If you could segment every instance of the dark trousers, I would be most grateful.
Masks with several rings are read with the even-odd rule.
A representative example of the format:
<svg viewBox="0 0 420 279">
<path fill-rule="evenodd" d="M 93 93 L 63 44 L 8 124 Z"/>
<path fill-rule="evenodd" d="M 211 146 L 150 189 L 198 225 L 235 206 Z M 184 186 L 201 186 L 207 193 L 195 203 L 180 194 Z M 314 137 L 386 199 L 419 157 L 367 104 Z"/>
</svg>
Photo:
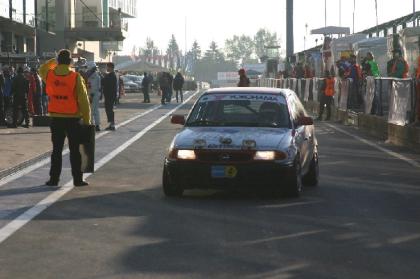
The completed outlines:
<svg viewBox="0 0 420 279">
<path fill-rule="evenodd" d="M 4 101 L 3 96 L 1 90 L 0 92 L 0 125 L 4 125 L 5 123 L 5 118 Z"/>
<path fill-rule="evenodd" d="M 170 103 L 172 98 L 173 93 L 172 88 L 168 88 L 170 89 L 167 89 L 166 98 L 166 102 Z"/>
<path fill-rule="evenodd" d="M 169 93 L 169 89 L 164 87 L 162 88 L 161 86 L 161 93 L 162 91 L 161 98 L 161 103 L 164 104 L 167 100 L 168 97 L 167 96 Z"/>
<path fill-rule="evenodd" d="M 326 106 L 327 110 L 327 119 L 330 119 L 331 115 L 331 105 L 333 101 L 333 97 L 331 96 L 326 96 L 324 93 L 321 97 L 320 103 L 319 114 L 319 118 L 321 118 L 323 114 L 324 110 L 324 106 Z"/>
<path fill-rule="evenodd" d="M 104 95 L 105 101 L 105 112 L 106 110 L 107 119 L 108 123 L 114 124 L 114 103 L 116 98 L 111 96 L 108 96 Z"/>
<path fill-rule="evenodd" d="M 22 111 L 25 123 L 26 124 L 28 125 L 29 123 L 28 103 L 29 102 L 25 99 L 20 99 L 22 100 L 16 99 L 18 100 L 14 100 L 13 105 L 13 124 L 16 125 L 17 123 L 19 109 Z"/>
<path fill-rule="evenodd" d="M 175 90 L 176 94 L 176 100 L 178 103 L 178 93 L 180 96 L 181 102 L 183 102 L 183 93 L 182 89 L 177 89 Z"/>
<path fill-rule="evenodd" d="M 150 102 L 149 89 L 150 88 L 144 88 L 142 89 L 144 96 L 144 102 Z"/>
<path fill-rule="evenodd" d="M 34 114 L 37 115 L 42 115 L 43 113 L 42 102 L 42 98 L 41 94 L 34 94 L 34 100 L 33 98 L 34 105 L 33 103 L 34 109 Z"/>
<path fill-rule="evenodd" d="M 50 176 L 52 180 L 59 180 L 62 168 L 62 152 L 66 136 L 68 139 L 70 154 L 70 160 L 72 172 L 73 179 L 76 181 L 82 181 L 81 162 L 81 156 L 79 151 L 81 127 L 79 118 L 70 118 L 52 117 L 50 126 L 51 132 L 51 137 L 53 145 L 53 149 L 51 157 L 51 161 Z"/>
</svg>

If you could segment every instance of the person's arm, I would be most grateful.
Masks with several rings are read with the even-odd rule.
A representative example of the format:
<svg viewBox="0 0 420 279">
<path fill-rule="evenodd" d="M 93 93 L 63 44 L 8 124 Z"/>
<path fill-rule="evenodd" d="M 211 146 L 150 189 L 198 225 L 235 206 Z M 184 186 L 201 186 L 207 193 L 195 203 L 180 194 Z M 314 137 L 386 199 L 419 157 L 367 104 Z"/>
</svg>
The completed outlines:
<svg viewBox="0 0 420 279">
<path fill-rule="evenodd" d="M 84 125 L 90 125 L 91 123 L 91 114 L 89 100 L 88 95 L 83 78 L 78 73 L 76 82 L 77 98 L 79 108 L 83 121 Z"/>
<path fill-rule="evenodd" d="M 55 68 L 57 64 L 55 58 L 48 60 L 45 64 L 41 65 L 39 69 L 39 74 L 41 78 L 45 83 L 46 81 L 47 75 L 49 70 L 51 70 Z"/>
</svg>

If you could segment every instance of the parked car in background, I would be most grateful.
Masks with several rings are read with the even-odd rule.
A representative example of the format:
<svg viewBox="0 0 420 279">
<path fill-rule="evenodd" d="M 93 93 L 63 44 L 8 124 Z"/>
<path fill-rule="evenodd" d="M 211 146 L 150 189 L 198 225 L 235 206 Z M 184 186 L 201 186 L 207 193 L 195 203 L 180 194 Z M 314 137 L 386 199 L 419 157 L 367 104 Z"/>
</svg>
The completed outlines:
<svg viewBox="0 0 420 279">
<path fill-rule="evenodd" d="M 126 75 L 121 76 L 122 80 L 123 78 L 124 86 L 124 91 L 127 93 L 132 93 L 139 92 L 141 88 L 136 82 L 132 81 L 132 79 Z"/>
<path fill-rule="evenodd" d="M 133 82 L 137 84 L 141 90 L 142 87 L 142 84 L 143 76 L 131 75 L 125 75 L 127 78 L 128 79 Z"/>
</svg>

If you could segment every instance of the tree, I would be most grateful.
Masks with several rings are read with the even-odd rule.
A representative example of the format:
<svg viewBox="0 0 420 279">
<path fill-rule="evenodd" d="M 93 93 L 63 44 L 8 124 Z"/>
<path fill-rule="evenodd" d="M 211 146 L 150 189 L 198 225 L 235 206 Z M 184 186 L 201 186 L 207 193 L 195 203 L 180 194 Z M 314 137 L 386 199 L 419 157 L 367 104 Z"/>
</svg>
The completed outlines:
<svg viewBox="0 0 420 279">
<path fill-rule="evenodd" d="M 201 57 L 201 48 L 198 43 L 196 39 L 193 43 L 192 47 L 190 51 L 193 59 L 195 61 L 199 60 Z"/>
<path fill-rule="evenodd" d="M 224 54 L 219 49 L 216 42 L 212 41 L 210 44 L 209 48 L 205 53 L 203 59 L 206 60 L 218 62 L 224 62 L 225 60 Z"/>
<path fill-rule="evenodd" d="M 255 36 L 254 37 L 254 50 L 257 56 L 261 58 L 262 57 L 267 55 L 267 51 L 265 47 L 266 46 L 275 46 L 279 45 L 279 41 L 277 37 L 277 33 L 272 33 L 266 29 L 259 29 Z"/>
<path fill-rule="evenodd" d="M 146 58 L 149 61 L 153 61 L 154 64 L 154 57 L 158 49 L 157 48 L 154 43 L 154 42 L 151 38 L 147 37 L 146 42 L 146 47 L 143 49 L 142 50 L 143 54 Z"/>
<path fill-rule="evenodd" d="M 227 39 L 225 42 L 226 57 L 242 64 L 250 60 L 252 57 L 254 53 L 254 42 L 252 38 L 246 35 L 238 36 L 234 35 L 232 39 Z"/>
<path fill-rule="evenodd" d="M 166 53 L 168 57 L 169 61 L 169 68 L 172 70 L 176 70 L 175 63 L 176 60 L 178 64 L 180 59 L 179 54 L 179 48 L 178 44 L 174 35 L 172 33 L 172 36 L 169 42 L 168 47 Z"/>
</svg>

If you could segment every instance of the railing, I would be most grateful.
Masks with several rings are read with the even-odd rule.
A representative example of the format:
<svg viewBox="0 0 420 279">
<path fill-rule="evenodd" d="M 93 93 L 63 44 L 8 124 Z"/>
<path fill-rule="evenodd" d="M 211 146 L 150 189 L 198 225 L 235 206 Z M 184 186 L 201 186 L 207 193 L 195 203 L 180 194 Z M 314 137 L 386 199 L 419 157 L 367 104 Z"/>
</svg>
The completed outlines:
<svg viewBox="0 0 420 279">
<path fill-rule="evenodd" d="M 389 123 L 403 126 L 414 122 L 416 118 L 416 79 L 381 78 L 367 77 L 362 84 L 356 84 L 350 79 L 345 79 L 335 78 L 335 83 L 334 106 L 340 110 L 376 115 L 387 118 Z M 323 92 L 320 92 L 326 79 L 322 78 L 302 79 L 289 78 L 287 79 L 278 79 L 264 78 L 257 81 L 258 87 L 287 88 L 293 90 L 303 102 L 314 101 L 319 102 Z"/>
</svg>

